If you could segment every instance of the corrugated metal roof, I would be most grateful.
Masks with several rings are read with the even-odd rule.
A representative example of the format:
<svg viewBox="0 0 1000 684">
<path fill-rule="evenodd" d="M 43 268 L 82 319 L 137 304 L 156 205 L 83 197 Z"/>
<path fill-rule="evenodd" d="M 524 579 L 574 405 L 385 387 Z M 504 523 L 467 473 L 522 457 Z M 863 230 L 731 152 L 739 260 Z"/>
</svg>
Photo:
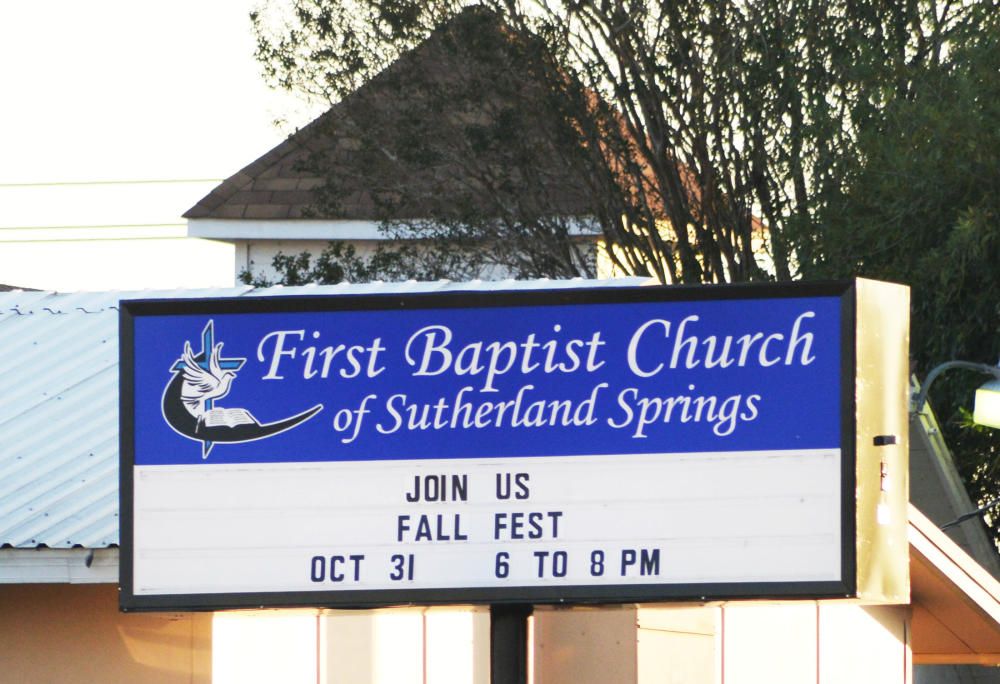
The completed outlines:
<svg viewBox="0 0 1000 684">
<path fill-rule="evenodd" d="M 505 281 L 376 283 L 253 289 L 249 287 L 166 291 L 57 293 L 20 291 L 0 292 L 0 337 L 3 353 L 0 357 L 0 547 L 102 548 L 118 544 L 118 302 L 123 299 L 301 295 L 329 295 L 529 289 L 634 285 L 648 283 L 645 279 L 631 278 L 606 281 Z"/>
</svg>

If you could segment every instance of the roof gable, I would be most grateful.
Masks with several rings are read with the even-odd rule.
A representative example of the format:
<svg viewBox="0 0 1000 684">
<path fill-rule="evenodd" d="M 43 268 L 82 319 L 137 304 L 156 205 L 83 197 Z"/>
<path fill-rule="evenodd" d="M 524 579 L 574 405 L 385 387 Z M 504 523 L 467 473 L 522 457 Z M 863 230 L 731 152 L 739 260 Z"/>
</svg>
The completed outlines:
<svg viewBox="0 0 1000 684">
<path fill-rule="evenodd" d="M 187 219 L 286 219 L 307 218 L 370 221 L 438 217 L 454 209 L 459 220 L 463 205 L 532 201 L 552 213 L 576 216 L 589 214 L 589 193 L 565 156 L 573 151 L 562 145 L 568 131 L 561 117 L 544 107 L 523 108 L 523 101 L 541 102 L 547 91 L 543 77 L 514 67 L 537 62 L 531 46 L 506 28 L 495 14 L 479 10 L 462 12 L 359 89 L 260 158 L 231 176 L 184 214 Z M 513 179 L 522 190 L 516 196 L 510 192 L 511 176 L 526 167 L 534 177 Z M 532 200 L 523 197 L 526 185 L 539 195 Z M 523 164 L 525 154 L 537 155 L 531 164 Z M 507 51 L 517 52 L 516 63 L 507 58 Z"/>
</svg>

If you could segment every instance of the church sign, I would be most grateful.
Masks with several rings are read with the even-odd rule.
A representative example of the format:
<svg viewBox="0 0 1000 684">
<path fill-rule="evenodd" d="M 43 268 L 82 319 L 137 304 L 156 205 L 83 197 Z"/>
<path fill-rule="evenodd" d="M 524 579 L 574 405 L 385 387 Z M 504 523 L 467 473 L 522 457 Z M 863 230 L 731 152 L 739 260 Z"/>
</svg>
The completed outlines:
<svg viewBox="0 0 1000 684">
<path fill-rule="evenodd" d="M 869 588 L 867 560 L 897 542 L 877 527 L 903 510 L 885 485 L 886 468 L 905 492 L 905 470 L 895 471 L 906 428 L 877 418 L 873 436 L 857 434 L 866 393 L 859 393 L 860 315 L 871 298 L 898 308 L 898 299 L 862 296 L 869 289 L 895 297 L 902 288 L 861 281 L 780 287 L 616 288 L 459 293 L 125 301 L 121 314 L 122 609 L 207 609 L 252 606 L 378 606 L 398 604 L 624 602 L 711 598 L 864 596 Z M 859 463 L 860 456 L 878 448 L 877 481 Z M 874 591 L 886 600 L 902 590 L 881 585 Z"/>
</svg>

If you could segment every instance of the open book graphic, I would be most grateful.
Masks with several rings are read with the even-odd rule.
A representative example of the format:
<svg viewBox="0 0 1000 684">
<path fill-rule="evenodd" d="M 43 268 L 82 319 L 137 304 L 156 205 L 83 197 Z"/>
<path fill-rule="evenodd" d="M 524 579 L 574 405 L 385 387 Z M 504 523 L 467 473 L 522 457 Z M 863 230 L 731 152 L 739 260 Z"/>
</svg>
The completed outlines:
<svg viewBox="0 0 1000 684">
<path fill-rule="evenodd" d="M 238 425 L 251 424 L 255 425 L 260 423 L 245 409 L 241 408 L 232 408 L 228 409 L 219 407 L 211 409 L 204 414 L 202 418 L 206 427 L 217 427 L 221 426 L 234 427 Z"/>
</svg>

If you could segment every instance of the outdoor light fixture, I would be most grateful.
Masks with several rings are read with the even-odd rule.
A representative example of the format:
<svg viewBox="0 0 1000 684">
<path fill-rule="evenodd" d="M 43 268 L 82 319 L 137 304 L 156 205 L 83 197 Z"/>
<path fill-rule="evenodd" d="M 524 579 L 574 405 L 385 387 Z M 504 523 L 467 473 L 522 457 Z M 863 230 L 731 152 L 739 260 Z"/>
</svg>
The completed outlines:
<svg viewBox="0 0 1000 684">
<path fill-rule="evenodd" d="M 993 366 L 984 364 L 962 361 L 948 361 L 937 366 L 931 370 L 913 401 L 913 412 L 918 413 L 922 410 L 927 398 L 928 391 L 933 381 L 943 372 L 952 368 L 959 368 L 981 372 L 994 377 L 976 390 L 973 417 L 973 421 L 977 424 L 996 428 L 1000 428 L 1000 366 Z"/>
<path fill-rule="evenodd" d="M 1000 429 L 1000 379 L 994 379 L 987 382 L 976 390 L 973 417 L 975 423 Z"/>
</svg>

